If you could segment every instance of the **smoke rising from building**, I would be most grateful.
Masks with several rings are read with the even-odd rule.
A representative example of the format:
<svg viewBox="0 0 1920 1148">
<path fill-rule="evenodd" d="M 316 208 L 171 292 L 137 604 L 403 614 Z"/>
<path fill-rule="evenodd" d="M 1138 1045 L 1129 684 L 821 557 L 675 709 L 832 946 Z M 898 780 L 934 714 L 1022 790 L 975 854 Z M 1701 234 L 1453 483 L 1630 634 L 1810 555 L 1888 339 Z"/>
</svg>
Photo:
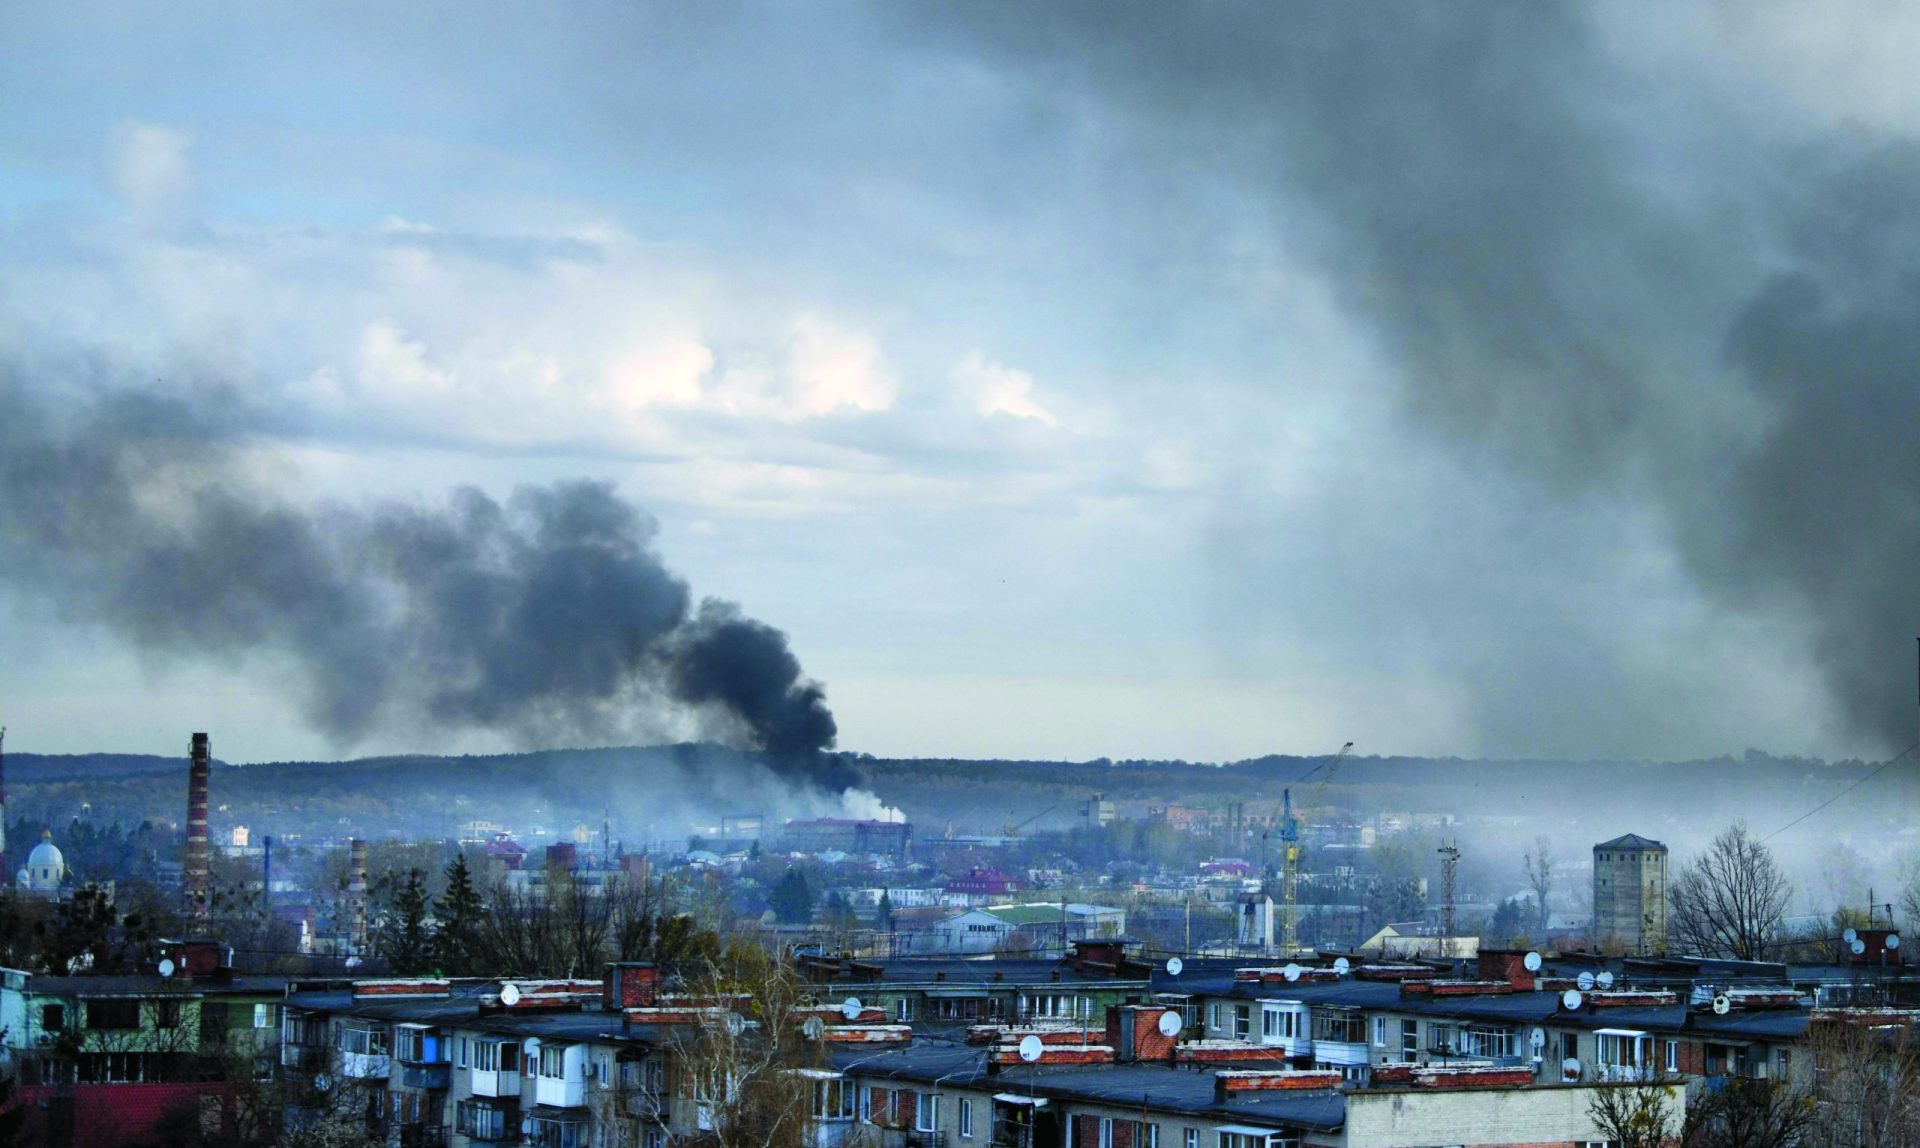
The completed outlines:
<svg viewBox="0 0 1920 1148">
<path fill-rule="evenodd" d="M 501 502 L 475 489 L 459 489 L 440 507 L 404 504 L 298 506 L 260 478 L 244 411 L 228 394 L 99 389 L 71 402 L 38 401 L 18 378 L 0 377 L 0 580 L 53 603 L 64 617 L 101 627 L 145 652 L 290 665 L 312 725 L 344 747 L 389 729 L 492 730 L 521 745 L 605 743 L 686 729 L 762 754 L 770 769 L 794 781 L 839 791 L 854 779 L 828 755 L 837 731 L 820 685 L 806 678 L 783 633 L 720 601 L 695 602 L 686 583 L 666 568 L 653 548 L 657 523 L 604 482 L 576 481 L 521 487 Z"/>
<path fill-rule="evenodd" d="M 1273 12 L 1255 4 L 1188 10 L 1059 5 L 1012 22 L 975 12 L 960 38 L 1030 83 L 1069 89 L 1046 102 L 1096 112 L 1133 166 L 1237 185 L 1290 254 L 1311 255 L 1397 368 L 1401 409 L 1416 432 L 1445 434 L 1465 455 L 1567 495 L 1620 499 L 1650 509 L 1695 583 L 1727 613 L 1778 619 L 1783 641 L 1804 641 L 1851 735 L 1896 749 L 1913 739 L 1914 571 L 1920 568 L 1920 458 L 1910 434 L 1920 423 L 1920 326 L 1911 321 L 1920 298 L 1920 147 L 1858 130 L 1782 129 L 1743 88 L 1721 87 L 1704 67 L 1680 85 L 1654 85 L 1617 51 L 1600 9 L 1541 5 L 1399 9 L 1390 22 L 1342 5 Z"/>
</svg>

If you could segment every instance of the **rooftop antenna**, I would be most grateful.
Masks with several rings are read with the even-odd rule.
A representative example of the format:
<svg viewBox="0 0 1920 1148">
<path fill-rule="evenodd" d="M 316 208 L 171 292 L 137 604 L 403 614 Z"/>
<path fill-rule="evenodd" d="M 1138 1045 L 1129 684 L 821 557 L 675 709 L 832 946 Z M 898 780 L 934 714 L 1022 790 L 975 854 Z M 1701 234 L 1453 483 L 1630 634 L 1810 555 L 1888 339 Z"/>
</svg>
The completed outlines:
<svg viewBox="0 0 1920 1148">
<path fill-rule="evenodd" d="M 1442 938 L 1452 938 L 1455 934 L 1456 915 L 1455 884 L 1460 851 L 1455 841 L 1449 838 L 1438 850 L 1441 860 L 1442 882 Z M 1450 947 L 1450 943 L 1443 939 L 1443 943 Z"/>
</svg>

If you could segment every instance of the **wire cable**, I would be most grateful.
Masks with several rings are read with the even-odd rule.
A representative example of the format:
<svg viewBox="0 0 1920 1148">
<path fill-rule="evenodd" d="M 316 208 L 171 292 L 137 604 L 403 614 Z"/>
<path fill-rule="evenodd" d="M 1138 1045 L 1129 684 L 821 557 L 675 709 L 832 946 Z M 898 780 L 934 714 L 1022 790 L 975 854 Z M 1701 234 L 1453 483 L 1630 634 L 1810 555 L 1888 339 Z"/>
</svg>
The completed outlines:
<svg viewBox="0 0 1920 1148">
<path fill-rule="evenodd" d="M 1888 768 L 1920 748 L 1920 742 L 1916 742 L 1899 754 L 1887 760 L 1868 774 L 1837 794 L 1763 837 L 1759 838 L 1757 843 L 1764 843 L 1813 816 L 1873 779 Z"/>
</svg>

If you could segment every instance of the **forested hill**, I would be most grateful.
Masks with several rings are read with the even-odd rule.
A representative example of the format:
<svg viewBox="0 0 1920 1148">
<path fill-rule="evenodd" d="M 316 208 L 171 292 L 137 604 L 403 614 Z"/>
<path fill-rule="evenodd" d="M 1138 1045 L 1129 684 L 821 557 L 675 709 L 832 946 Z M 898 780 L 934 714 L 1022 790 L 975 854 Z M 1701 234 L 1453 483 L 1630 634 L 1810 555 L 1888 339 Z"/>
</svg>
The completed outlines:
<svg viewBox="0 0 1920 1148">
<path fill-rule="evenodd" d="M 1097 791 L 1135 815 L 1148 804 L 1177 803 L 1219 809 L 1240 800 L 1255 817 L 1270 814 L 1284 786 L 1294 785 L 1296 798 L 1366 816 L 1384 810 L 1501 817 L 1613 814 L 1624 824 L 1657 826 L 1660 811 L 1699 805 L 1765 821 L 1781 808 L 1807 807 L 1865 776 L 1871 764 L 1771 757 L 1750 751 L 1746 755 L 1682 763 L 1537 761 L 1356 757 L 1343 761 L 1335 783 L 1321 790 L 1328 756 L 1277 755 L 1224 764 L 1145 760 L 1079 762 L 885 758 L 842 754 L 880 798 L 923 826 L 922 832 L 988 832 L 1029 818 L 1036 829 L 1079 824 L 1084 801 Z M 713 818 L 725 813 L 782 813 L 777 797 L 741 783 L 744 755 L 711 744 L 685 744 L 458 757 L 415 756 L 217 766 L 212 780 L 216 824 L 247 824 L 257 833 L 445 835 L 465 820 L 598 826 L 604 816 L 666 837 L 674 834 L 674 802 L 699 805 Z M 11 818 L 63 823 L 83 810 L 96 821 L 176 823 L 185 811 L 185 757 L 10 754 L 6 762 Z M 1872 808 L 1912 808 L 1920 799 L 1919 771 L 1891 770 L 1873 782 Z"/>
</svg>

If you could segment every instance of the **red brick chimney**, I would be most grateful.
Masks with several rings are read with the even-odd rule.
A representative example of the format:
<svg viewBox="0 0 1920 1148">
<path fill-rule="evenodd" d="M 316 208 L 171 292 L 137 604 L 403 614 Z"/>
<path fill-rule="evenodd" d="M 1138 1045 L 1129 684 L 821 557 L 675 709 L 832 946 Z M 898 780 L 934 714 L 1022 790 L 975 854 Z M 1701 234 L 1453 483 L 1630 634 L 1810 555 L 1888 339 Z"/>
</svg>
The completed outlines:
<svg viewBox="0 0 1920 1148">
<path fill-rule="evenodd" d="M 1163 1035 L 1158 1028 L 1162 1016 L 1175 1011 L 1163 1006 L 1128 1005 L 1110 1007 L 1107 1012 L 1105 1042 L 1114 1049 L 1116 1059 L 1123 1061 L 1147 1060 L 1162 1061 L 1171 1059 L 1177 1038 Z"/>
<path fill-rule="evenodd" d="M 651 1007 L 656 1003 L 661 979 L 660 969 L 648 962 L 614 962 L 606 966 L 603 997 L 604 1006 L 609 1009 L 621 1009 Z"/>
<path fill-rule="evenodd" d="M 210 759 L 210 741 L 207 732 L 196 732 L 191 735 L 187 828 L 183 882 L 188 920 L 195 928 L 205 928 L 210 914 L 210 875 L 208 818 Z"/>
</svg>

